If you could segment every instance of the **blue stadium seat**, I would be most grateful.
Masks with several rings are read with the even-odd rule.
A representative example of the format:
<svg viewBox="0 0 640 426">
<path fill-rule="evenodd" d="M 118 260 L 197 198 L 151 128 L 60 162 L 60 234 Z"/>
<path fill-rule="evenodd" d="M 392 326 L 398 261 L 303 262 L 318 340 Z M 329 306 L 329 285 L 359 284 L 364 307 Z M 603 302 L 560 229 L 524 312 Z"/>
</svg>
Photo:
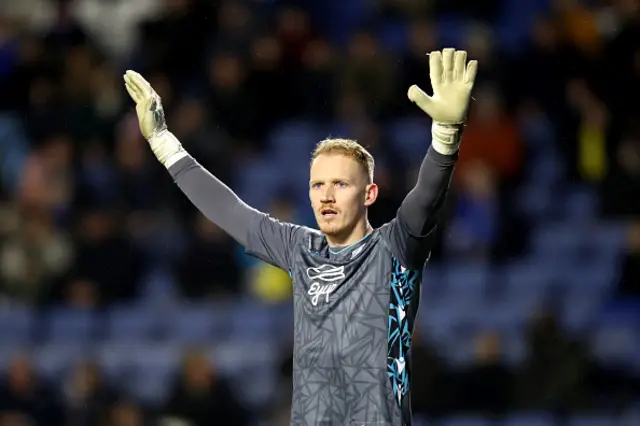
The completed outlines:
<svg viewBox="0 0 640 426">
<path fill-rule="evenodd" d="M 582 291 L 578 288 L 573 288 L 567 294 L 560 315 L 560 322 L 572 333 L 581 333 L 586 331 L 597 322 L 597 318 L 602 311 L 603 306 L 606 299 L 603 291 L 586 288 Z"/>
<path fill-rule="evenodd" d="M 613 285 L 618 273 L 618 265 L 597 259 L 593 259 L 587 262 L 565 263 L 565 267 L 559 270 L 559 275 L 564 285 L 568 286 L 568 291 L 578 290 L 585 290 L 591 292 L 605 292 Z"/>
<path fill-rule="evenodd" d="M 252 371 L 256 369 L 273 368 L 283 354 L 280 350 L 280 346 L 272 340 L 268 339 L 261 339 L 252 338 L 248 339 L 234 339 L 219 343 L 212 348 L 210 352 L 210 359 L 220 370 L 227 374 L 232 375 L 239 374 L 243 372 Z"/>
<path fill-rule="evenodd" d="M 444 281 L 442 268 L 438 264 L 430 263 L 423 269 L 421 293 L 421 306 L 432 306 L 432 304 L 438 303 L 438 301 L 445 291 L 446 290 Z"/>
<path fill-rule="evenodd" d="M 172 341 L 187 343 L 196 343 L 211 342 L 222 338 L 229 332 L 229 320 L 226 314 L 225 308 L 210 304 L 200 305 L 185 305 L 178 309 L 174 310 L 167 314 L 167 322 L 165 326 L 166 337 Z"/>
<path fill-rule="evenodd" d="M 531 184 L 524 187 L 519 190 L 516 196 L 516 211 L 523 217 L 529 220 L 536 221 L 547 220 L 553 217 L 557 208 L 554 195 L 548 186 L 544 186 L 537 183 Z"/>
<path fill-rule="evenodd" d="M 144 344 L 135 346 L 131 351 L 132 353 L 131 359 L 135 380 L 127 380 L 122 383 L 127 386 L 129 392 L 147 403 L 153 404 L 162 403 L 171 387 L 179 371 L 182 360 L 182 351 L 179 346 L 170 344 L 166 345 L 153 344 L 147 345 Z"/>
<path fill-rule="evenodd" d="M 540 260 L 528 259 L 523 261 L 514 263 L 504 268 L 502 277 L 504 284 L 504 292 L 503 296 L 506 303 L 510 302 L 517 305 L 525 311 L 530 312 L 538 307 L 545 297 L 554 283 L 554 267 Z"/>
<path fill-rule="evenodd" d="M 487 296 L 488 288 L 492 281 L 492 270 L 485 264 L 471 264 L 462 263 L 449 264 L 445 265 L 445 273 L 442 279 L 442 283 L 446 286 L 447 291 L 450 297 L 460 300 L 469 300 L 477 303 L 480 302 Z"/>
<path fill-rule="evenodd" d="M 142 280 L 141 286 L 140 302 L 145 305 L 160 306 L 166 307 L 175 303 L 178 299 L 178 293 L 175 281 L 172 274 L 159 268 L 155 268 L 151 271 Z"/>
<path fill-rule="evenodd" d="M 562 163 L 558 157 L 554 155 L 545 155 L 528 164 L 528 167 L 526 179 L 530 184 L 540 189 L 544 189 L 548 193 L 555 196 L 553 185 L 561 180 L 564 172 Z M 556 207 L 562 207 L 560 205 Z"/>
<path fill-rule="evenodd" d="M 635 426 L 640 425 L 640 408 L 635 407 L 622 414 L 621 418 L 617 422 L 616 426 Z"/>
<path fill-rule="evenodd" d="M 273 397 L 276 393 L 278 389 L 278 377 L 273 368 L 261 368 L 253 371 L 243 372 L 234 377 L 235 381 L 234 391 L 240 400 L 252 410 L 259 410 L 265 407 L 269 403 L 273 401 Z M 251 383 L 251 386 L 246 386 L 246 383 Z"/>
<path fill-rule="evenodd" d="M 568 426 L 616 426 L 616 420 L 612 417 L 601 415 L 593 415 L 581 415 L 572 417 L 568 422 Z"/>
<path fill-rule="evenodd" d="M 112 341 L 101 344 L 97 352 L 96 361 L 100 367 L 106 380 L 111 383 L 119 383 L 133 376 L 135 372 L 134 368 L 134 364 L 132 360 L 132 351 L 137 344 L 134 342 L 125 342 Z"/>
<path fill-rule="evenodd" d="M 457 331 L 452 334 L 444 341 L 439 341 L 439 347 L 441 352 L 454 367 L 464 368 L 472 363 L 475 357 L 474 338 L 473 333 Z"/>
<path fill-rule="evenodd" d="M 88 342 L 98 337 L 99 325 L 100 316 L 95 312 L 81 309 L 75 309 L 57 308 L 49 312 L 45 321 L 45 327 L 47 331 L 47 337 L 50 341 L 57 342 Z"/>
<path fill-rule="evenodd" d="M 502 426 L 555 426 L 556 424 L 552 416 L 548 414 L 544 413 L 515 413 L 507 417 Z"/>
<path fill-rule="evenodd" d="M 488 302 L 482 305 L 476 316 L 476 323 L 479 328 L 502 332 L 520 329 L 528 321 L 531 314 L 531 310 L 535 305 L 528 294 L 524 294 L 519 298 L 517 292 L 515 295 L 503 298 L 501 300 Z"/>
<path fill-rule="evenodd" d="M 436 424 L 438 426 L 491 426 L 491 422 L 483 417 L 471 416 L 457 416 L 448 418 L 441 421 Z"/>
<path fill-rule="evenodd" d="M 580 250 L 586 248 L 590 236 L 584 230 L 569 223 L 558 223 L 556 224 L 545 224 L 538 228 L 532 235 L 531 243 L 533 255 L 552 261 L 557 260 L 567 261 L 578 257 Z"/>
<path fill-rule="evenodd" d="M 526 342 L 522 333 L 518 330 L 517 332 L 511 331 L 502 334 L 502 348 L 505 361 L 509 364 L 515 366 L 519 366 L 521 362 L 523 362 L 527 354 Z"/>
<path fill-rule="evenodd" d="M 257 302 L 240 303 L 230 312 L 229 317 L 230 322 L 229 331 L 232 335 L 239 338 L 250 337 L 271 336 L 277 334 L 276 324 L 275 309 L 269 309 L 269 307 Z"/>
<path fill-rule="evenodd" d="M 393 149 L 404 158 L 412 158 L 416 160 L 416 164 L 419 164 L 424 155 L 426 149 L 429 145 L 431 140 L 430 122 L 421 117 L 416 119 L 404 119 L 393 122 L 388 127 L 388 133 Z"/>
<path fill-rule="evenodd" d="M 593 255 L 594 259 L 599 259 L 604 262 L 611 264 L 615 263 L 619 260 L 625 249 L 627 234 L 625 225 L 621 223 L 607 223 L 605 224 L 600 224 L 591 231 L 589 237 L 591 247 L 594 253 Z"/>
<path fill-rule="evenodd" d="M 570 193 L 563 195 L 564 205 L 564 218 L 568 221 L 574 222 L 592 221 L 598 213 L 599 209 L 599 200 L 597 194 L 589 188 L 574 188 Z"/>
<path fill-rule="evenodd" d="M 605 324 L 599 327 L 593 332 L 591 340 L 591 349 L 593 354 L 603 363 L 616 366 L 623 365 L 632 366 L 635 362 L 637 355 L 637 351 L 640 346 L 640 336 L 637 330 L 633 325 L 627 326 L 610 326 Z"/>
<path fill-rule="evenodd" d="M 161 322 L 161 314 L 157 311 L 139 306 L 118 306 L 110 309 L 107 315 L 106 321 L 107 335 L 109 339 L 121 341 L 132 341 L 149 340 L 157 337 L 160 330 Z"/>
<path fill-rule="evenodd" d="M 427 309 L 420 309 L 420 313 L 418 317 L 419 326 L 423 329 L 424 335 L 429 337 L 430 339 L 439 340 L 446 339 L 459 324 L 459 319 L 457 313 L 446 304 L 443 302 L 436 306 L 431 306 Z"/>
<path fill-rule="evenodd" d="M 268 144 L 272 153 L 277 156 L 283 156 L 291 161 L 292 159 L 301 161 L 309 158 L 309 154 L 313 149 L 317 143 L 325 137 L 321 129 L 316 123 L 307 121 L 292 121 L 280 125 L 272 131 L 268 138 Z"/>
<path fill-rule="evenodd" d="M 81 345 L 77 345 L 61 342 L 59 343 L 54 343 L 39 347 L 35 353 L 34 362 L 36 370 L 49 380 L 59 380 L 63 379 L 73 371 L 73 368 L 83 361 L 90 359 L 93 354 L 91 348 Z"/>
<path fill-rule="evenodd" d="M 32 338 L 36 323 L 36 313 L 31 309 L 27 307 L 20 307 L 16 306 L 0 310 L 0 347 L 7 344 L 16 345 L 28 343 Z"/>
<path fill-rule="evenodd" d="M 273 167 L 273 160 L 269 158 L 262 158 L 248 161 L 245 165 L 236 169 L 236 173 L 233 179 L 233 187 L 236 192 L 244 201 L 258 209 L 264 210 L 268 208 L 270 202 L 279 190 L 282 182 L 282 175 L 286 170 Z"/>
</svg>

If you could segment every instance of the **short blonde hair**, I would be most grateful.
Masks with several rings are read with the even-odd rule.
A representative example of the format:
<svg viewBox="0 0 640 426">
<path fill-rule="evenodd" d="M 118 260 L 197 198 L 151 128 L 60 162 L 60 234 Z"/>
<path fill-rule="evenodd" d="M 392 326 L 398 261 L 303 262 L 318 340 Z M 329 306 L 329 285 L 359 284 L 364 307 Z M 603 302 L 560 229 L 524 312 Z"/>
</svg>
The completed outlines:
<svg viewBox="0 0 640 426">
<path fill-rule="evenodd" d="M 339 138 L 329 138 L 318 143 L 312 154 L 311 159 L 312 163 L 320 154 L 337 154 L 346 156 L 353 159 L 362 166 L 368 177 L 369 183 L 373 183 L 374 172 L 375 164 L 373 156 L 361 145 L 355 140 Z"/>
</svg>

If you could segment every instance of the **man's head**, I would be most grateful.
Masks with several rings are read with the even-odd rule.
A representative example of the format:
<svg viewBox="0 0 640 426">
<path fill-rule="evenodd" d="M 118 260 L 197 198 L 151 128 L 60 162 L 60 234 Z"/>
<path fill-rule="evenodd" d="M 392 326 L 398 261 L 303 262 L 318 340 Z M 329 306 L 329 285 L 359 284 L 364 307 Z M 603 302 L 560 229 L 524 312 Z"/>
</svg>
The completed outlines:
<svg viewBox="0 0 640 426">
<path fill-rule="evenodd" d="M 378 187 L 373 183 L 374 165 L 374 159 L 366 149 L 353 140 L 341 139 L 327 139 L 318 144 L 312 155 L 310 175 L 310 199 L 320 230 L 337 244 L 351 244 L 350 238 L 357 226 L 366 227 L 367 223 L 366 212 L 367 208 L 375 202 L 378 194 Z"/>
</svg>

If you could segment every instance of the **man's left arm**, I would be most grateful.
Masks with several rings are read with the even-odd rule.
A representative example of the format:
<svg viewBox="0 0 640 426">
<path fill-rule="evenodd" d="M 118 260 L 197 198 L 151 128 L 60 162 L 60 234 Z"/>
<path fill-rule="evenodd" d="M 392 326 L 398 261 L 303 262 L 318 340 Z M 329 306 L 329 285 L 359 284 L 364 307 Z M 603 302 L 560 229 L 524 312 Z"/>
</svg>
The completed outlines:
<svg viewBox="0 0 640 426">
<path fill-rule="evenodd" d="M 439 214 L 444 204 L 454 170 L 455 163 L 458 157 L 457 153 L 450 155 L 441 154 L 434 147 L 430 147 L 421 164 L 416 184 L 407 195 L 401 205 L 394 220 L 390 223 L 387 232 L 387 237 L 393 252 L 403 266 L 410 269 L 419 269 L 426 261 L 433 246 L 435 230 L 439 218 Z"/>
<path fill-rule="evenodd" d="M 449 49 L 430 53 L 430 79 L 434 94 L 430 97 L 414 84 L 408 91 L 408 98 L 432 118 L 432 144 L 421 165 L 417 183 L 404 200 L 395 218 L 387 228 L 387 237 L 395 256 L 406 269 L 421 269 L 428 258 L 433 243 L 433 232 L 437 223 L 440 210 L 444 203 L 458 155 L 462 132 L 477 71 L 477 61 L 468 61 L 466 52 Z"/>
</svg>

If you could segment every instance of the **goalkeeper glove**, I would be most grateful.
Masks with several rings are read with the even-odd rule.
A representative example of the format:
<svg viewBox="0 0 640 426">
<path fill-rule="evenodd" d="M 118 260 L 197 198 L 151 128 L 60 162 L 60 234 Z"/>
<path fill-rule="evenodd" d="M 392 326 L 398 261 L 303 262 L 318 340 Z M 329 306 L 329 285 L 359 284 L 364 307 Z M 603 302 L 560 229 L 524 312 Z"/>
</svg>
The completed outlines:
<svg viewBox="0 0 640 426">
<path fill-rule="evenodd" d="M 477 72 L 477 61 L 473 60 L 467 63 L 467 53 L 463 51 L 456 51 L 450 47 L 441 52 L 437 51 L 430 53 L 430 79 L 434 94 L 430 97 L 416 85 L 410 87 L 408 93 L 409 99 L 416 104 L 427 114 L 432 118 L 432 146 L 438 152 L 445 155 L 451 155 L 458 151 L 463 125 L 466 117 L 472 90 Z"/>
<path fill-rule="evenodd" d="M 164 112 L 160 96 L 155 92 L 150 83 L 143 78 L 140 74 L 134 71 L 127 71 L 123 77 L 125 82 L 125 86 L 129 94 L 136 104 L 136 111 L 141 132 L 143 136 L 148 142 L 153 152 L 157 158 L 167 169 L 187 154 L 178 140 L 167 128 Z"/>
</svg>

